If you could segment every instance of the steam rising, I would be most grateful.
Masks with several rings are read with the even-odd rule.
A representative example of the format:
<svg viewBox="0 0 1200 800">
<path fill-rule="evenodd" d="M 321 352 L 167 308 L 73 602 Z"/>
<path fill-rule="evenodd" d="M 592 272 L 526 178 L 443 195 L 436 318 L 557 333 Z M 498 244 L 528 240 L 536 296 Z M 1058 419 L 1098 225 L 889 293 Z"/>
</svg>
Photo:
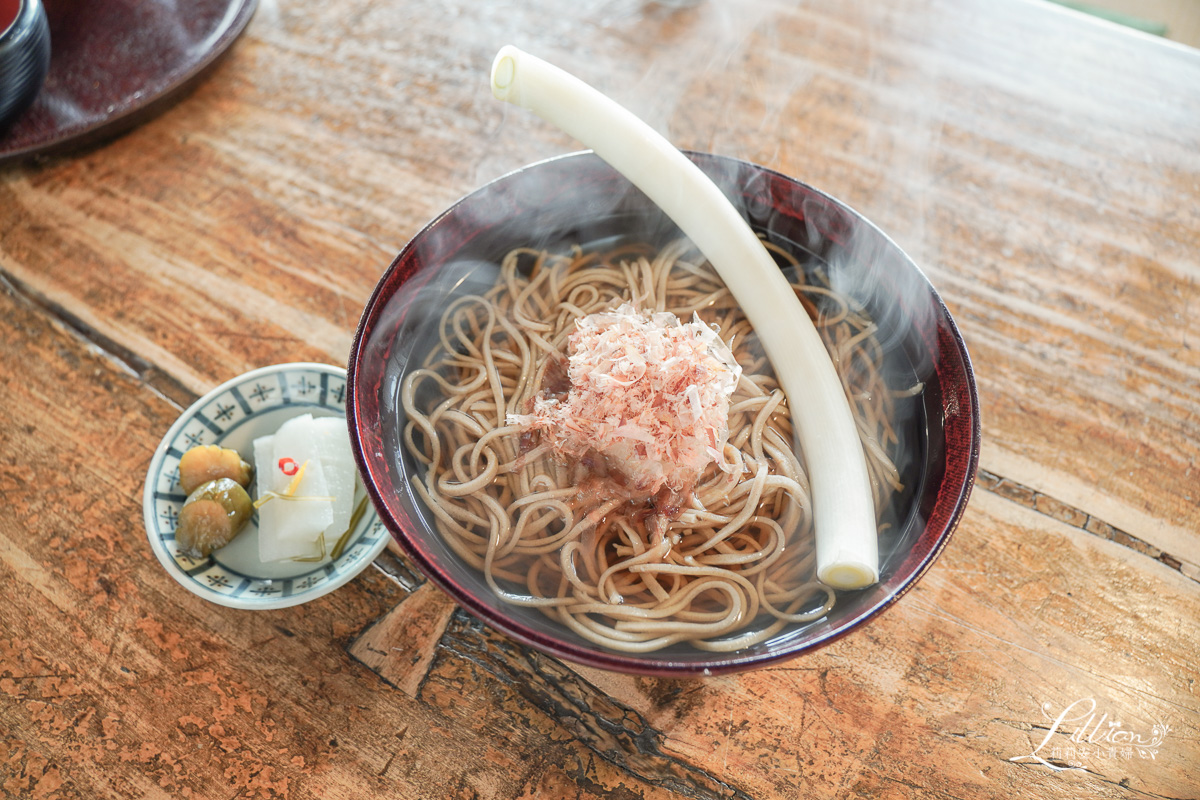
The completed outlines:
<svg viewBox="0 0 1200 800">
<path fill-rule="evenodd" d="M 416 240 L 410 258 L 426 267 L 404 285 L 387 308 L 388 319 L 381 321 L 378 329 L 396 331 L 385 392 L 388 414 L 403 415 L 395 401 L 401 375 L 425 357 L 436 341 L 434 329 L 450 299 L 465 294 L 481 294 L 496 282 L 499 258 L 512 247 L 561 248 L 565 245 L 602 242 L 625 236 L 662 244 L 681 235 L 676 226 L 649 205 L 645 197 L 590 156 L 576 155 L 522 170 L 468 198 L 434 222 Z M 828 276 L 832 289 L 859 299 L 880 326 L 879 340 L 891 349 L 885 359 L 890 386 L 899 392 L 926 382 L 936 355 L 936 310 L 928 284 L 878 229 L 823 194 L 805 188 L 793 199 L 801 215 L 777 212 L 768 174 L 731 159 L 704 159 L 705 171 L 736 200 L 760 232 Z M 893 529 L 879 540 L 881 572 L 886 578 L 890 553 L 902 549 L 907 536 L 922 528 L 918 510 L 909 504 L 924 468 L 924 402 L 920 396 L 898 402 L 896 428 L 902 438 L 898 464 L 907 487 L 890 512 Z M 597 170 L 610 173 L 608 178 L 597 180 Z M 927 401 L 936 407 L 940 399 L 931 396 Z"/>
</svg>

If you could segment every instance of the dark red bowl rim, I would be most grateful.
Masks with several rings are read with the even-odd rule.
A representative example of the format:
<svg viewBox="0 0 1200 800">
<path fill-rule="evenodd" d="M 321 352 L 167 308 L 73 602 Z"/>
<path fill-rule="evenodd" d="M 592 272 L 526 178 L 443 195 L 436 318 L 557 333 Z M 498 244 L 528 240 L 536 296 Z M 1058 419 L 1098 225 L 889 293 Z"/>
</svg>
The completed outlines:
<svg viewBox="0 0 1200 800">
<path fill-rule="evenodd" d="M 843 620 L 835 628 L 795 646 L 753 655 L 717 654 L 702 662 L 629 655 L 555 639 L 519 624 L 462 589 L 422 548 L 419 539 L 408 534 L 402 521 L 393 516 L 375 480 L 362 436 L 364 392 L 369 388 L 378 393 L 379 387 L 363 387 L 360 377 L 367 354 L 363 347 L 388 301 L 411 276 L 399 268 L 421 240 L 452 216 L 460 205 L 522 173 L 594 154 L 584 150 L 536 162 L 507 174 L 464 196 L 427 224 L 404 247 L 379 280 L 366 305 L 355 334 L 348 363 L 348 421 L 355 458 L 368 493 L 378 513 L 401 549 L 422 573 L 471 614 L 508 637 L 547 654 L 590 667 L 641 675 L 671 677 L 723 675 L 761 667 L 810 652 L 845 636 L 896 603 L 921 578 L 945 548 L 966 507 L 977 473 L 981 430 L 977 388 L 967 346 L 945 303 L 919 267 L 885 234 L 863 216 L 830 195 L 772 169 L 729 157 L 688 151 L 684 154 L 701 166 L 734 165 L 752 169 L 770 181 L 797 186 L 852 216 L 895 250 L 923 281 L 937 315 L 937 372 L 942 377 L 942 367 L 958 367 L 944 377 L 953 378 L 954 395 L 944 402 L 955 409 L 945 428 L 947 443 L 953 434 L 956 447 L 947 449 L 945 472 L 925 527 L 892 575 L 904 577 L 880 599 Z"/>
</svg>

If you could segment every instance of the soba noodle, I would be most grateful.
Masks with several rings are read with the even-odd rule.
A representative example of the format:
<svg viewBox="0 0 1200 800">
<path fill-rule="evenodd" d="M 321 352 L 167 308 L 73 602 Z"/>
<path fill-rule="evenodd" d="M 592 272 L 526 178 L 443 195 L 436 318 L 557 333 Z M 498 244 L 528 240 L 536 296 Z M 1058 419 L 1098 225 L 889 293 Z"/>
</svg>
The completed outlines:
<svg viewBox="0 0 1200 800">
<path fill-rule="evenodd" d="M 440 325 L 440 346 L 403 380 L 404 446 L 425 471 L 412 486 L 428 506 L 448 546 L 483 575 L 494 592 L 510 604 L 535 607 L 588 640 L 619 651 L 650 652 L 681 641 L 707 651 L 735 651 L 773 636 L 787 626 L 824 617 L 835 603 L 835 592 L 816 582 L 807 475 L 795 451 L 789 409 L 764 357 L 754 351 L 754 332 L 717 275 L 683 240 L 656 251 L 644 245 L 619 246 L 604 252 L 515 249 L 503 259 L 497 284 L 484 294 L 459 297 L 446 309 Z M 663 498 L 628 498 L 596 474 L 596 463 L 561 463 L 537 437 L 506 421 L 508 415 L 526 413 L 537 394 L 562 379 L 568 340 L 577 319 L 624 304 L 646 311 L 669 311 L 688 321 L 696 311 L 731 346 L 743 371 L 731 401 L 725 459 L 734 469 L 707 468 L 691 496 L 664 503 Z M 882 354 L 873 323 L 852 301 L 823 285 L 795 284 L 800 297 L 818 323 L 854 408 L 880 510 L 900 482 L 887 452 L 897 444 L 891 421 L 893 397 L 879 372 Z"/>
</svg>

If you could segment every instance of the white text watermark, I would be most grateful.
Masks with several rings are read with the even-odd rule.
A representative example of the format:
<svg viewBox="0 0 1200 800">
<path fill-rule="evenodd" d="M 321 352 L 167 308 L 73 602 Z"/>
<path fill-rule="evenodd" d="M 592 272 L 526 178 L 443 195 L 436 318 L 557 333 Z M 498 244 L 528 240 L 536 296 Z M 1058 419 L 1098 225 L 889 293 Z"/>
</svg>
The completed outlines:
<svg viewBox="0 0 1200 800">
<path fill-rule="evenodd" d="M 1064 707 L 1056 714 L 1051 703 L 1044 703 L 1041 710 L 1050 724 L 1044 737 L 1028 754 L 1009 758 L 1014 762 L 1035 762 L 1056 771 L 1072 769 L 1084 769 L 1084 761 L 1098 759 L 1155 759 L 1170 729 L 1165 723 L 1158 722 L 1147 727 L 1124 724 L 1121 720 L 1099 709 L 1095 698 L 1082 698 Z"/>
</svg>

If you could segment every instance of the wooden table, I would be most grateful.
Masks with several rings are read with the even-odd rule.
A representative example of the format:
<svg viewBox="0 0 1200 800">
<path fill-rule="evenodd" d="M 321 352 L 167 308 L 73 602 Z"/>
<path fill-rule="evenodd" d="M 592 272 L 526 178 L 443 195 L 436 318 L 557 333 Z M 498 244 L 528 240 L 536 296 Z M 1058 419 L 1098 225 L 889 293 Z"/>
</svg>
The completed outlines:
<svg viewBox="0 0 1200 800">
<path fill-rule="evenodd" d="M 245 35 L 206 82 L 167 113 L 117 140 L 78 153 L 0 170 L 0 587 L 0 795 L 17 798 L 833 798 L 1198 798 L 1200 785 L 1200 53 L 1031 0 L 887 0 L 875 3 L 697 2 L 482 3 L 262 2 Z M 155 562 L 142 527 L 141 488 L 152 451 L 182 408 L 215 384 L 256 366 L 305 359 L 344 365 L 357 318 L 377 278 L 409 236 L 456 198 L 506 170 L 577 147 L 536 119 L 491 100 L 485 79 L 494 51 L 510 41 L 576 72 L 630 107 L 684 147 L 743 157 L 794 175 L 848 202 L 891 234 L 923 267 L 960 323 L 976 365 L 984 417 L 980 476 L 964 519 L 938 564 L 897 606 L 853 636 L 777 668 L 709 680 L 643 679 L 576 668 L 520 647 L 474 622 L 391 552 L 343 589 L 302 607 L 254 614 L 215 606 L 184 592 Z"/>
</svg>

